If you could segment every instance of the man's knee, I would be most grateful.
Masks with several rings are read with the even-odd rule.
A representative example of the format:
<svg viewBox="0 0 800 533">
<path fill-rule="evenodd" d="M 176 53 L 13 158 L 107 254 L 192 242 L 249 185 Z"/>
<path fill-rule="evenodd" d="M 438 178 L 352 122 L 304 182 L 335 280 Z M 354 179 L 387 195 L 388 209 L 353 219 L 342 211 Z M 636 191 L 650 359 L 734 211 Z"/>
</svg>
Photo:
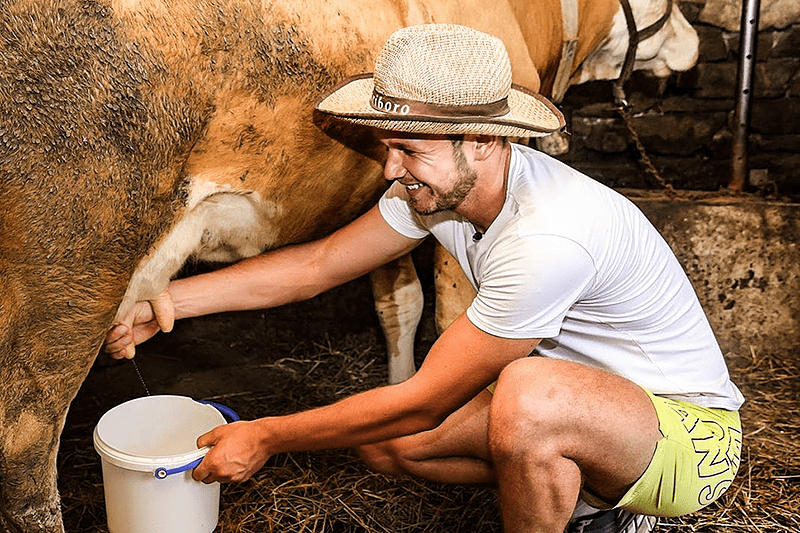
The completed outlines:
<svg viewBox="0 0 800 533">
<path fill-rule="evenodd" d="M 538 452 L 552 453 L 557 446 L 559 437 L 564 435 L 563 431 L 571 399 L 576 392 L 569 385 L 565 376 L 559 371 L 558 364 L 552 365 L 553 361 L 540 358 L 527 358 L 513 362 L 505 368 L 499 377 L 492 401 L 489 418 L 489 429 L 490 445 L 493 454 L 529 454 Z"/>
<path fill-rule="evenodd" d="M 556 368 L 550 368 L 552 361 L 541 358 L 526 358 L 512 362 L 503 370 L 498 379 L 491 405 L 490 416 L 495 422 L 504 421 L 515 421 L 516 426 L 520 420 L 526 420 L 534 424 L 547 422 L 551 419 L 557 419 L 563 416 L 563 408 L 568 405 L 574 392 L 568 382 Z"/>
</svg>

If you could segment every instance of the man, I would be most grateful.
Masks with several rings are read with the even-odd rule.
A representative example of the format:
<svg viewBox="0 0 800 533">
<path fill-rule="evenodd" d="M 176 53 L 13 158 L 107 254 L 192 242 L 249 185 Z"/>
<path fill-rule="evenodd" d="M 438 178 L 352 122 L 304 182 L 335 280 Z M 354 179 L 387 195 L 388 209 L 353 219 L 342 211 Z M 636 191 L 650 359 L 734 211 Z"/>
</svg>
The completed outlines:
<svg viewBox="0 0 800 533">
<path fill-rule="evenodd" d="M 132 356 L 134 345 L 171 326 L 172 320 L 223 311 L 271 307 L 307 298 L 362 275 L 406 253 L 431 233 L 454 255 L 477 290 L 475 301 L 436 341 L 417 374 L 402 384 L 373 389 L 319 409 L 221 426 L 198 438 L 198 446 L 213 446 L 193 475 L 203 482 L 247 480 L 276 452 L 355 446 L 369 465 L 383 472 L 415 475 L 445 483 L 497 483 L 505 531 L 535 532 L 649 530 L 654 521 L 642 515 L 674 516 L 692 512 L 712 502 L 729 486 L 738 467 L 742 435 L 737 411 L 744 399 L 731 382 L 719 347 L 689 282 L 668 246 L 634 205 L 620 195 L 543 154 L 509 142 L 505 138 L 543 135 L 563 127 L 563 118 L 545 99 L 512 85 L 509 59 L 499 39 L 458 25 L 424 25 L 398 30 L 387 42 L 376 63 L 374 75 L 349 79 L 321 98 L 317 110 L 356 125 L 371 127 L 386 150 L 385 178 L 395 181 L 376 207 L 346 227 L 319 241 L 273 251 L 212 273 L 175 281 L 158 301 L 139 303 L 125 324 L 109 332 L 106 350 L 120 356 Z M 595 507 L 609 510 L 570 522 L 579 498 Z"/>
</svg>

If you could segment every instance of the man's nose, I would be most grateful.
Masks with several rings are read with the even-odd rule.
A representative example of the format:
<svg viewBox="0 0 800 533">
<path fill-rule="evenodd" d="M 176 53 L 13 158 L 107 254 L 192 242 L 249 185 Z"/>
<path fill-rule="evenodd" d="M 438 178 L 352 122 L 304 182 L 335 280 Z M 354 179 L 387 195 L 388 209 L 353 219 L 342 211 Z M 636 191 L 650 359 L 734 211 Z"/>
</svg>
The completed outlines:
<svg viewBox="0 0 800 533">
<path fill-rule="evenodd" d="M 402 162 L 402 158 L 399 150 L 389 149 L 387 153 L 387 157 L 384 166 L 384 175 L 385 179 L 391 181 L 402 178 L 406 175 L 406 170 Z"/>
</svg>

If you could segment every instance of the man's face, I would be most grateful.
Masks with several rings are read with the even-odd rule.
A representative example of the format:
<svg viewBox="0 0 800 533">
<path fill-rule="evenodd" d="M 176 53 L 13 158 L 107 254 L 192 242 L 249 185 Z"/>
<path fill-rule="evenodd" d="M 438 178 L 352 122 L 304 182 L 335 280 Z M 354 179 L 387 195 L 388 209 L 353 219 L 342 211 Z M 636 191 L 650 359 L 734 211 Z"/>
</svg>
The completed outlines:
<svg viewBox="0 0 800 533">
<path fill-rule="evenodd" d="M 386 162 L 384 166 L 384 177 L 388 180 L 396 180 L 406 187 L 410 206 L 421 214 L 430 214 L 444 210 L 454 210 L 459 206 L 474 187 L 477 176 L 463 151 L 461 143 L 454 144 L 448 136 L 413 136 L 388 132 L 377 132 L 377 137 L 387 149 Z"/>
</svg>

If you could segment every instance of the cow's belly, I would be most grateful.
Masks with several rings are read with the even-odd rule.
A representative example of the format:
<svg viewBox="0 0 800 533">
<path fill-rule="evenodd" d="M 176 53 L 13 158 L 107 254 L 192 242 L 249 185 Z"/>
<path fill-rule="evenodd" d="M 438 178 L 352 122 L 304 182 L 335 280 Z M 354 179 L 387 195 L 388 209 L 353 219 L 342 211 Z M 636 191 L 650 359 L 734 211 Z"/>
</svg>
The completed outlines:
<svg viewBox="0 0 800 533">
<path fill-rule="evenodd" d="M 280 211 L 280 207 L 266 202 L 255 193 L 216 192 L 199 201 L 191 202 L 187 212 L 159 242 L 152 252 L 141 261 L 133 274 L 124 298 L 117 311 L 116 323 L 128 312 L 135 302 L 152 298 L 165 290 L 170 280 L 189 259 L 222 263 L 231 263 L 257 254 L 274 244 L 279 231 L 272 222 Z"/>
</svg>

